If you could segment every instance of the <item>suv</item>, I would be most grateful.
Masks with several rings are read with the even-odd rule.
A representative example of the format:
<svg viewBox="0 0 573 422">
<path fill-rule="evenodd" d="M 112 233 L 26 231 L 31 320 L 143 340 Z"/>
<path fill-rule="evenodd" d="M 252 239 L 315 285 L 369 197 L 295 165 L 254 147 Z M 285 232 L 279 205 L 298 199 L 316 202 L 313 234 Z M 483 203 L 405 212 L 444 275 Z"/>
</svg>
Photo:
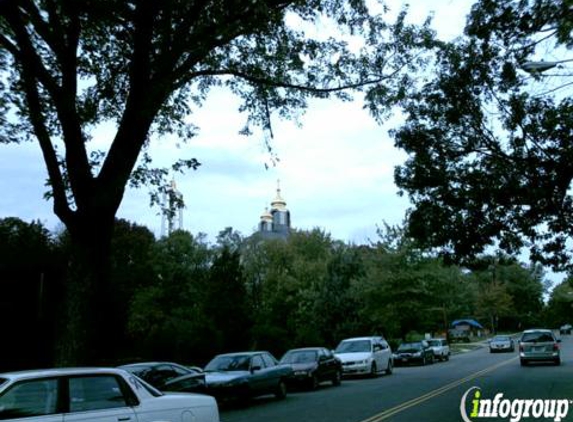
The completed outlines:
<svg viewBox="0 0 573 422">
<path fill-rule="evenodd" d="M 334 352 L 336 357 L 342 362 L 343 375 L 368 375 L 375 377 L 381 370 L 391 375 L 393 368 L 393 361 L 391 348 L 385 339 L 380 336 L 374 336 L 372 337 L 361 337 L 345 339 L 341 341 Z"/>
<path fill-rule="evenodd" d="M 560 365 L 560 349 L 558 344 L 561 340 L 556 338 L 552 331 L 548 329 L 532 329 L 523 332 L 519 341 L 519 353 L 521 365 L 524 366 L 533 361 L 551 361 L 556 365 Z"/>
<path fill-rule="evenodd" d="M 427 341 L 433 352 L 435 359 L 443 360 L 445 361 L 449 360 L 450 354 L 450 348 L 448 343 L 446 339 L 440 338 L 432 338 Z"/>
<path fill-rule="evenodd" d="M 571 334 L 572 328 L 573 328 L 571 324 L 564 324 L 564 325 L 560 327 L 560 334 Z"/>
</svg>

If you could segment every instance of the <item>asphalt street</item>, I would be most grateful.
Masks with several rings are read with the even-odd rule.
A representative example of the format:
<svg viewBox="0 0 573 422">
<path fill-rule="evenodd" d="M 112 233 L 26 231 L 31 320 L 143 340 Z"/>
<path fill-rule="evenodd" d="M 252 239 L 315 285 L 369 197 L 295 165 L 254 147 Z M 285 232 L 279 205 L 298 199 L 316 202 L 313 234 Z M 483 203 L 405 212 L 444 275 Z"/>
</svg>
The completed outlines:
<svg viewBox="0 0 573 422">
<path fill-rule="evenodd" d="M 544 363 L 525 367 L 520 366 L 517 352 L 490 354 L 487 347 L 454 356 L 447 362 L 441 362 L 426 366 L 398 367 L 392 375 L 382 375 L 374 379 L 345 379 L 340 387 L 334 387 L 325 382 L 317 391 L 291 392 L 285 400 L 279 402 L 271 396 L 255 399 L 247 408 L 221 409 L 221 422 L 379 422 L 383 421 L 402 422 L 424 421 L 431 422 L 463 422 L 460 407 L 465 392 L 471 399 L 477 390 L 467 391 L 473 387 L 478 387 L 482 398 L 493 399 L 496 394 L 503 393 L 502 399 L 567 399 L 570 409 L 563 421 L 573 421 L 573 358 L 573 336 L 567 335 L 562 337 L 561 349 L 562 363 L 559 367 Z M 509 421 L 511 417 L 501 418 L 473 418 L 479 421 L 505 420 Z M 471 400 L 467 400 L 464 408 L 471 412 Z M 521 421 L 554 419 L 525 418 Z"/>
</svg>

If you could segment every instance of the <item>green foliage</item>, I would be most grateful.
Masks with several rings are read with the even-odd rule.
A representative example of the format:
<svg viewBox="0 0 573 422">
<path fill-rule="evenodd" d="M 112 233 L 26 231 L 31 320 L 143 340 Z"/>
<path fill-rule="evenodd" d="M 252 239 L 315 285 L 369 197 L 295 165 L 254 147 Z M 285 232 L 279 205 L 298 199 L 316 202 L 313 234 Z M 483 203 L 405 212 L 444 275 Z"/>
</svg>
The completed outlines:
<svg viewBox="0 0 573 422">
<path fill-rule="evenodd" d="M 569 1 L 522 0 L 504 1 L 481 0 L 474 5 L 466 27 L 465 36 L 441 46 L 435 60 L 432 78 L 402 102 L 407 118 L 405 124 L 393 133 L 396 145 L 409 155 L 407 162 L 395 170 L 395 181 L 403 193 L 408 194 L 414 206 L 409 215 L 408 232 L 426 247 L 440 247 L 444 255 L 458 262 L 474 258 L 492 245 L 515 255 L 523 248 L 529 248 L 533 260 L 562 269 L 571 266 L 570 238 L 573 233 L 573 201 L 570 190 L 573 173 L 573 150 L 570 140 L 573 133 L 573 101 L 562 89 L 571 84 L 567 79 L 550 94 L 540 95 L 536 86 L 550 77 L 538 73 L 528 77 L 521 68 L 524 62 L 537 60 L 538 55 L 550 50 L 569 60 L 572 46 L 572 21 Z"/>
</svg>

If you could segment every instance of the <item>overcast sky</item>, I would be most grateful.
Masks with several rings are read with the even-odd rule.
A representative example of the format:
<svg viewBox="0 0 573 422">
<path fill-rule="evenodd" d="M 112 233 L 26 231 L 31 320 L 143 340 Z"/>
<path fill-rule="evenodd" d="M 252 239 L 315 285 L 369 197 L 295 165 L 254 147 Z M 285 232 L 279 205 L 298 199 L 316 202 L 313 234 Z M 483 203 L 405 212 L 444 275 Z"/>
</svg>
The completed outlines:
<svg viewBox="0 0 573 422">
<path fill-rule="evenodd" d="M 193 115 L 193 122 L 200 126 L 200 134 L 188 144 L 180 148 L 171 139 L 154 143 L 152 152 L 159 165 L 167 166 L 177 157 L 197 159 L 203 164 L 198 170 L 176 178 L 177 186 L 185 199 L 184 228 L 193 233 L 206 232 L 211 240 L 223 228 L 230 226 L 248 236 L 256 229 L 261 214 L 275 196 L 277 179 L 281 181 L 282 195 L 290 212 L 293 227 L 307 230 L 318 226 L 338 239 L 359 244 L 375 237 L 376 226 L 383 223 L 400 224 L 408 205 L 407 199 L 399 197 L 393 181 L 393 168 L 405 161 L 404 154 L 395 149 L 386 131 L 398 122 L 398 115 L 384 127 L 378 126 L 363 108 L 361 102 L 344 103 L 334 100 L 314 100 L 301 121 L 303 125 L 300 129 L 294 123 L 275 121 L 272 147 L 280 162 L 274 167 L 265 168 L 272 161 L 261 138 L 256 136 L 248 138 L 238 135 L 245 118 L 237 112 L 238 102 L 226 91 L 213 91 L 204 107 Z M 16 216 L 26 221 L 40 219 L 50 229 L 56 228 L 59 222 L 52 212 L 51 203 L 42 199 L 46 174 L 37 144 L 31 143 L 26 145 L 0 146 L 0 217 Z M 461 33 L 467 13 L 474 0 L 415 0 L 411 9 L 412 17 L 420 21 L 431 11 L 435 12 L 434 26 L 442 38 L 451 38 Z M 146 226 L 160 236 L 161 220 L 157 209 L 150 209 L 146 190 L 127 192 L 118 216 Z M 395 11 L 399 9 L 402 1 L 389 1 Z"/>
</svg>

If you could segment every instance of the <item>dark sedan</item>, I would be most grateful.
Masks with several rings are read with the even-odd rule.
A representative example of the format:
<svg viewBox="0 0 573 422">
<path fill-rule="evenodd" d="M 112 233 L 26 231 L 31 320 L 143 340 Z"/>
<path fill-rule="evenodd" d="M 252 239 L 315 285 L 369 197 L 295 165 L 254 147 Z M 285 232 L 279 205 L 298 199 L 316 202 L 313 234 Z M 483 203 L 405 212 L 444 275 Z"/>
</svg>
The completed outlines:
<svg viewBox="0 0 573 422">
<path fill-rule="evenodd" d="M 285 398 L 287 393 L 286 386 L 287 381 L 292 375 L 292 369 L 286 365 L 281 365 L 269 352 L 259 351 L 257 352 L 243 352 L 218 355 L 205 366 L 207 389 L 208 394 L 215 396 L 219 401 L 234 400 L 247 401 L 253 397 L 269 394 L 273 394 L 279 399 Z"/>
<path fill-rule="evenodd" d="M 205 374 L 198 370 L 183 366 L 175 363 L 167 362 L 144 362 L 124 365 L 119 367 L 139 377 L 161 391 L 206 393 L 206 389 Z"/>
<path fill-rule="evenodd" d="M 302 385 L 314 390 L 324 381 L 331 381 L 333 385 L 337 386 L 341 384 L 342 366 L 341 362 L 329 349 L 318 347 L 306 348 L 293 349 L 286 352 L 279 362 L 282 364 L 289 365 L 293 371 L 293 376 L 287 380 L 291 386 Z"/>
<path fill-rule="evenodd" d="M 400 345 L 394 354 L 394 366 L 405 365 L 415 363 L 423 365 L 434 362 L 434 354 L 432 349 L 426 341 L 420 341 L 416 342 L 409 342 L 400 344 Z"/>
</svg>

